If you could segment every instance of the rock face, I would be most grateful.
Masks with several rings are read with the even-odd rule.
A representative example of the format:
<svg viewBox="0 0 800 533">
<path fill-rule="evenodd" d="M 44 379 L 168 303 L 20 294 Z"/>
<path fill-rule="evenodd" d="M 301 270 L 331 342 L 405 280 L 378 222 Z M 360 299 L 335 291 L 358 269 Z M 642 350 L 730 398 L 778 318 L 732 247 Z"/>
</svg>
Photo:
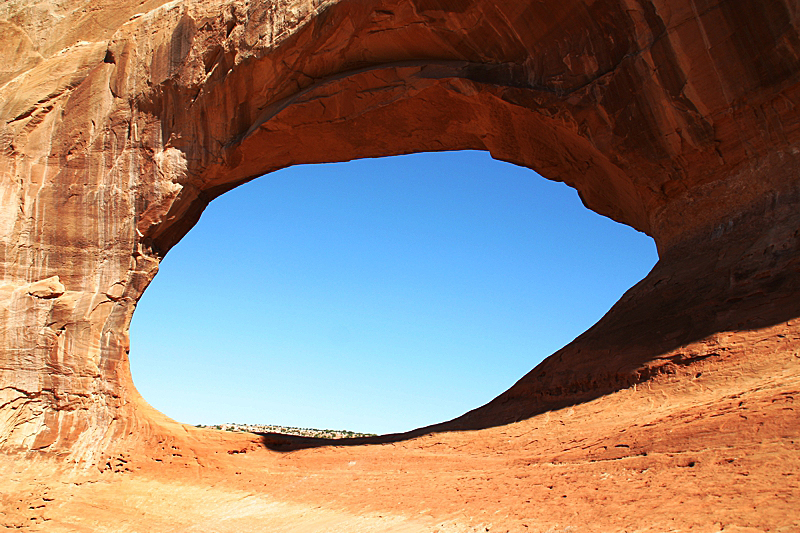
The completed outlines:
<svg viewBox="0 0 800 533">
<path fill-rule="evenodd" d="M 111 453 L 147 453 L 189 431 L 150 409 L 134 389 L 128 369 L 128 326 L 137 301 L 157 271 L 160 260 L 192 227 L 209 201 L 239 184 L 284 166 L 435 150 L 480 149 L 576 188 L 587 207 L 648 234 L 657 242 L 661 261 L 598 324 L 532 371 L 498 399 L 454 421 L 416 433 L 488 428 L 663 382 L 677 391 L 706 371 L 728 372 L 730 386 L 769 375 L 796 380 L 800 331 L 800 40 L 797 3 L 790 0 L 504 0 L 270 0 L 114 0 L 18 0 L 0 5 L 0 273 L 0 446 L 7 453 L 25 452 L 103 466 Z M 790 424 L 779 431 L 796 438 L 800 430 Z"/>
</svg>

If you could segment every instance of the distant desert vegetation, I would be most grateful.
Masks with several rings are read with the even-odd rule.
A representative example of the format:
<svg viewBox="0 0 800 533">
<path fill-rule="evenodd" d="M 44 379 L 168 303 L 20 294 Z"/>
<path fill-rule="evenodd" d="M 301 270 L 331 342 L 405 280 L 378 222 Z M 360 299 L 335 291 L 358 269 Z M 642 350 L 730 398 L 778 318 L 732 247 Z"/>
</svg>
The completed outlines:
<svg viewBox="0 0 800 533">
<path fill-rule="evenodd" d="M 317 438 L 335 439 L 365 437 L 376 436 L 376 434 L 355 432 L 347 430 L 338 430 L 307 428 L 291 427 L 274 425 L 226 423 L 217 425 L 205 425 L 199 424 L 195 427 L 214 429 L 235 432 L 266 433 L 277 433 L 281 434 Z"/>
</svg>

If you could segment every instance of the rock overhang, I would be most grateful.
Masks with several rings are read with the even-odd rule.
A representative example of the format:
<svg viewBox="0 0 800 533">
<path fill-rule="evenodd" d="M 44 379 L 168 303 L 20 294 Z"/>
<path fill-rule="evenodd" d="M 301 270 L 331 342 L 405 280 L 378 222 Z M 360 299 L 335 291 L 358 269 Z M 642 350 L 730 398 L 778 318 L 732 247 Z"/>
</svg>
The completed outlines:
<svg viewBox="0 0 800 533">
<path fill-rule="evenodd" d="M 0 404 L 0 444 L 6 449 L 65 454 L 92 464 L 114 447 L 148 446 L 184 431 L 149 408 L 135 391 L 128 370 L 128 325 L 137 301 L 157 271 L 160 260 L 194 224 L 212 198 L 261 174 L 295 164 L 448 149 L 480 149 L 576 188 L 587 207 L 653 236 L 659 247 L 660 263 L 593 328 L 540 365 L 497 400 L 439 429 L 489 427 L 596 398 L 701 364 L 710 338 L 783 326 L 782 338 L 796 334 L 799 297 L 798 237 L 800 138 L 800 40 L 791 2 L 572 0 L 553 2 L 322 1 L 94 2 L 51 3 L 31 0 L 0 7 L 7 65 L 0 75 L 1 267 L 0 386 L 9 398 Z"/>
</svg>

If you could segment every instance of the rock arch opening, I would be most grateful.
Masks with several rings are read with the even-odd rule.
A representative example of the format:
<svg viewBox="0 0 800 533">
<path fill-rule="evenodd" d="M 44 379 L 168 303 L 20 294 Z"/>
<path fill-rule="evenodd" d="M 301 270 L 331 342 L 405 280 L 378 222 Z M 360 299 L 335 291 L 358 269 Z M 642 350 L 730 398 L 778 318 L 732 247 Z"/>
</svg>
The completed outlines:
<svg viewBox="0 0 800 533">
<path fill-rule="evenodd" d="M 797 486 L 774 482 L 799 471 L 796 409 L 800 328 L 800 42 L 796 0 L 592 0 L 467 0 L 269 0 L 76 0 L 55 2 L 26 0 L 0 3 L 4 62 L 0 71 L 0 477 L 1 522 L 14 528 L 76 531 L 105 524 L 142 530 L 213 527 L 222 531 L 327 529 L 385 531 L 554 530 L 567 524 L 588 530 L 719 528 L 720 523 L 766 530 L 796 529 Z M 601 320 L 485 406 L 393 447 L 333 447 L 290 455 L 272 453 L 266 440 L 253 435 L 206 431 L 174 423 L 144 403 L 133 386 L 128 366 L 130 317 L 165 253 L 187 233 L 211 199 L 255 177 L 287 166 L 427 151 L 479 149 L 575 187 L 588 208 L 653 236 L 661 259 Z"/>
<path fill-rule="evenodd" d="M 0 443 L 24 450 L 65 450 L 82 460 L 138 434 L 173 435 L 182 431 L 141 404 L 130 380 L 128 326 L 134 307 L 167 251 L 187 233 L 213 198 L 255 177 L 287 166 L 436 150 L 479 149 L 574 186 L 588 208 L 653 236 L 662 257 L 656 267 L 596 325 L 470 419 L 480 426 L 517 420 L 553 407 L 595 398 L 693 364 L 682 348 L 722 333 L 771 327 L 800 316 L 797 259 L 799 130 L 800 68 L 797 27 L 789 1 L 774 0 L 743 11 L 732 1 L 699 11 L 692 2 L 630 4 L 622 1 L 500 2 L 367 2 L 307 1 L 202 3 L 157 1 L 123 4 L 104 24 L 65 3 L 56 18 L 43 3 L 32 17 L 6 14 L 12 52 L 22 54 L 2 76 L 3 182 L 0 256 L 4 263 L 0 365 L 4 378 Z"/>
<path fill-rule="evenodd" d="M 585 209 L 573 188 L 541 178 L 529 169 L 494 160 L 485 152 L 468 151 L 418 154 L 327 165 L 294 167 L 261 177 L 226 194 L 210 204 L 197 225 L 165 258 L 158 275 L 140 302 L 132 323 L 131 367 L 137 389 L 158 409 L 181 422 L 210 425 L 228 422 L 342 429 L 381 434 L 407 431 L 454 418 L 495 398 L 541 361 L 594 324 L 628 288 L 645 276 L 657 259 L 651 238 Z"/>
</svg>

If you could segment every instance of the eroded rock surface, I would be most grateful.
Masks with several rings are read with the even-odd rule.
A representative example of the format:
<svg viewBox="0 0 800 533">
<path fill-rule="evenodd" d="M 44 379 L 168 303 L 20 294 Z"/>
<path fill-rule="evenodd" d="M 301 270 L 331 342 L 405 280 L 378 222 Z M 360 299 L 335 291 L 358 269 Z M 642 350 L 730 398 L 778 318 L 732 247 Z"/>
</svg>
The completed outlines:
<svg viewBox="0 0 800 533">
<path fill-rule="evenodd" d="M 142 471 L 164 484 L 164 473 L 197 467 L 187 478 L 219 482 L 203 468 L 215 463 L 220 472 L 241 472 L 240 452 L 214 463 L 215 452 L 230 451 L 228 438 L 261 455 L 258 468 L 293 471 L 266 448 L 293 449 L 300 445 L 246 437 L 219 437 L 174 423 L 148 407 L 133 388 L 128 368 L 128 328 L 135 304 L 157 271 L 160 260 L 194 224 L 209 201 L 243 182 L 288 165 L 435 150 L 481 149 L 576 188 L 587 207 L 653 236 L 661 261 L 598 324 L 536 368 L 497 400 L 452 422 L 396 438 L 404 452 L 391 458 L 416 470 L 429 484 L 390 484 L 391 474 L 375 460 L 366 469 L 389 482 L 354 498 L 336 490 L 335 481 L 354 482 L 332 465 L 339 452 L 324 448 L 289 453 L 300 469 L 322 466 L 324 495 L 277 484 L 262 491 L 284 502 L 294 497 L 351 511 L 416 508 L 401 490 L 457 486 L 441 462 L 417 458 L 430 435 L 441 437 L 448 461 L 462 461 L 479 429 L 484 446 L 518 462 L 495 464 L 488 456 L 478 460 L 486 475 L 465 483 L 470 499 L 433 490 L 424 508 L 433 521 L 391 526 L 412 531 L 445 519 L 441 530 L 490 523 L 478 512 L 496 505 L 516 528 L 524 527 L 519 494 L 537 493 L 547 476 L 540 469 L 525 483 L 525 465 L 565 462 L 589 485 L 580 496 L 589 508 L 599 509 L 589 477 L 607 478 L 580 464 L 616 459 L 618 422 L 596 422 L 590 447 L 580 427 L 563 423 L 570 438 L 539 435 L 548 452 L 522 453 L 526 429 L 574 408 L 589 422 L 592 409 L 638 409 L 659 404 L 658 415 L 639 434 L 642 454 L 657 447 L 661 460 L 634 454 L 639 470 L 664 473 L 663 491 L 671 492 L 690 478 L 672 475 L 670 457 L 705 441 L 702 478 L 734 500 L 743 526 L 800 528 L 788 511 L 797 503 L 798 426 L 792 400 L 797 393 L 800 338 L 800 41 L 797 3 L 790 0 L 615 0 L 501 1 L 475 0 L 75 1 L 17 0 L 0 4 L 0 266 L 0 445 L 5 453 L 100 467 L 110 478 L 146 491 Z M 572 512 L 559 500 L 535 497 L 551 511 L 536 524 L 565 527 Z M 703 491 L 692 489 L 685 498 L 700 511 L 697 525 L 725 529 L 724 516 L 702 511 Z M 638 524 L 636 504 L 619 502 L 619 515 L 607 517 L 608 527 Z M 726 466 L 746 456 L 748 474 L 761 481 L 725 492 L 739 474 Z M 76 530 L 82 507 L 59 506 L 63 530 Z M 24 509 L 28 483 L 13 514 L 30 527 L 45 519 Z M 752 393 L 755 413 L 744 414 L 731 398 Z M 476 498 L 476 487 L 491 477 L 496 500 Z M 771 463 L 785 466 L 780 489 L 769 486 Z M 250 472 L 229 490 L 250 490 L 258 474 Z M 763 492 L 771 497 L 769 513 L 749 505 Z M 64 500 L 89 502 L 99 495 L 68 493 Z M 654 524 L 669 524 L 668 515 L 650 508 Z M 723 441 L 726 434 L 737 459 L 722 457 Z M 352 453 L 366 458 L 378 448 L 355 446 Z M 350 530 L 378 528 L 347 518 Z"/>
</svg>

